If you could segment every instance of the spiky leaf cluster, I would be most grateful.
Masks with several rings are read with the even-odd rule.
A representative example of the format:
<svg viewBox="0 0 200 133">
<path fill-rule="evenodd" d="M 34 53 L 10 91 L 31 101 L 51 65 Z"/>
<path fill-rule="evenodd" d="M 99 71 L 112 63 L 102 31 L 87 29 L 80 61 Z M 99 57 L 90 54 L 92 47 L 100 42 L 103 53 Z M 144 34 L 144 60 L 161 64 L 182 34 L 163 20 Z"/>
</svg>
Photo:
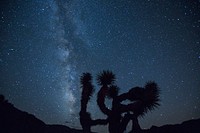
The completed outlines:
<svg viewBox="0 0 200 133">
<path fill-rule="evenodd" d="M 108 85 L 112 85 L 114 82 L 116 78 L 115 77 L 115 76 L 111 71 L 107 70 L 108 71 L 104 71 L 98 74 L 97 77 L 97 82 L 98 84 L 103 86 Z"/>
<path fill-rule="evenodd" d="M 80 81 L 81 79 L 81 84 L 83 85 L 89 83 L 91 83 L 92 79 L 92 77 L 90 73 L 83 73 L 83 76 L 82 74 Z"/>
<path fill-rule="evenodd" d="M 145 85 L 143 99 L 142 99 L 144 103 L 145 109 L 144 107 L 144 112 L 147 112 L 153 110 L 159 106 L 160 106 L 160 100 L 159 98 L 160 90 L 156 83 L 151 81 L 149 82 Z"/>
<path fill-rule="evenodd" d="M 92 82 L 92 77 L 90 73 L 83 73 L 83 75 L 81 77 L 81 81 L 82 95 L 82 100 L 85 100 L 86 104 L 92 95 L 94 91 L 94 88 L 91 82 Z"/>
</svg>

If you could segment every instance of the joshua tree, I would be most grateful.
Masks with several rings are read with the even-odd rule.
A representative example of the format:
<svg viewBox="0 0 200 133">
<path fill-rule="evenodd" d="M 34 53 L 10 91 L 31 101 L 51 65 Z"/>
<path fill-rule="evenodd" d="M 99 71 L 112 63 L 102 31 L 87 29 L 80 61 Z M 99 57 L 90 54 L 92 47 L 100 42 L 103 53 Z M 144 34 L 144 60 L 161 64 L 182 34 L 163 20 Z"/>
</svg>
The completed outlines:
<svg viewBox="0 0 200 133">
<path fill-rule="evenodd" d="M 87 111 L 87 104 L 94 90 L 93 88 L 94 88 L 91 82 L 92 78 L 90 74 L 88 73 L 83 74 L 81 78 L 82 89 L 81 109 L 80 114 L 80 121 L 84 131 L 90 131 L 90 127 L 94 125 L 101 124 L 107 124 L 108 122 L 109 132 L 112 133 L 117 133 L 115 132 L 122 133 L 126 128 L 126 127 L 130 120 L 132 120 L 132 131 L 130 132 L 137 132 L 141 131 L 141 129 L 138 122 L 138 118 L 139 116 L 143 116 L 149 111 L 154 109 L 159 106 L 159 89 L 156 83 L 152 82 L 148 82 L 145 86 L 144 88 L 140 87 L 135 87 L 131 89 L 126 93 L 124 93 L 120 95 L 118 95 L 119 88 L 114 84 L 115 80 L 115 76 L 112 72 L 108 71 L 104 71 L 98 75 L 97 78 L 97 82 L 101 87 L 97 95 L 97 103 L 101 111 L 106 115 L 107 115 L 107 119 L 103 120 L 92 120 L 89 113 Z M 110 110 L 107 106 L 106 107 L 105 101 L 106 98 L 112 99 L 112 106 Z M 121 102 L 125 100 L 129 100 L 130 102 L 131 103 L 125 105 Z"/>
<path fill-rule="evenodd" d="M 97 103 L 100 109 L 104 114 L 108 116 L 109 130 L 110 133 L 114 133 L 119 132 L 120 123 L 121 119 L 121 115 L 120 111 L 118 107 L 119 103 L 116 99 L 116 96 L 117 98 L 119 88 L 117 86 L 113 85 L 115 81 L 115 76 L 112 72 L 108 71 L 104 71 L 97 76 L 97 81 L 101 88 L 98 93 L 97 98 Z M 113 99 L 112 104 L 112 108 L 111 110 L 107 108 L 105 104 L 105 99 L 107 95 L 111 100 L 111 98 Z"/>
<path fill-rule="evenodd" d="M 159 96 L 159 92 L 160 94 L 159 88 L 155 82 L 147 82 L 144 88 L 139 87 L 135 87 L 131 89 L 130 89 L 128 93 L 125 93 L 119 96 L 119 99 L 122 100 L 127 99 L 133 102 L 134 103 L 131 103 L 127 105 L 123 105 L 122 108 L 122 112 L 126 112 L 129 111 L 133 113 L 131 116 L 131 114 L 127 114 L 129 115 L 129 121 L 131 118 L 132 122 L 132 131 L 130 132 L 137 132 L 141 131 L 141 129 L 138 122 L 138 117 L 144 116 L 144 115 L 150 111 L 155 109 L 156 108 L 160 105 L 159 102 L 160 101 Z M 132 101 L 136 101 L 134 102 Z"/>
<path fill-rule="evenodd" d="M 80 116 L 80 123 L 82 126 L 84 132 L 90 132 L 91 130 L 91 126 L 94 126 L 99 124 L 100 125 L 105 125 L 107 124 L 107 120 L 100 119 L 94 120 L 92 120 L 89 112 L 87 112 L 87 106 L 88 102 L 94 91 L 94 88 L 92 84 L 91 83 L 92 77 L 90 73 L 83 73 L 83 75 L 81 77 L 81 86 L 82 90 L 81 105 L 81 110 L 79 114 Z"/>
</svg>

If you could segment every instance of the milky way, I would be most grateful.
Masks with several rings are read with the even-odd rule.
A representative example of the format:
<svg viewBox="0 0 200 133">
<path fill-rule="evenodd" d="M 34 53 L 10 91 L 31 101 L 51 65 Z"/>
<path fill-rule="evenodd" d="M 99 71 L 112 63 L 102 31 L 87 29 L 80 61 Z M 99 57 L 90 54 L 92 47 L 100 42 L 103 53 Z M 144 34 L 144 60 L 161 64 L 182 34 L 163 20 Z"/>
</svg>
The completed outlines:
<svg viewBox="0 0 200 133">
<path fill-rule="evenodd" d="M 80 110 L 80 92 L 79 77 L 84 72 L 91 72 L 95 79 L 97 73 L 106 69 L 112 70 L 116 74 L 117 80 L 116 84 L 120 86 L 120 94 L 135 86 L 143 86 L 147 81 L 152 80 L 158 83 L 161 89 L 161 104 L 160 108 L 146 115 L 140 122 L 143 128 L 148 128 L 152 125 L 158 125 L 179 123 L 185 120 L 200 118 L 200 75 L 200 33 L 200 4 L 198 0 L 191 1 L 181 0 L 164 0 L 160 1 L 156 0 L 128 0 L 124 1 L 104 0 L 32 0 L 23 1 L 19 0 L 13 1 L 0 1 L 0 76 L 0 93 L 5 95 L 6 98 L 18 108 L 33 114 L 47 123 L 64 124 L 73 127 L 80 128 L 78 111 Z M 91 112 L 93 118 L 101 118 L 105 117 L 98 108 L 95 101 L 96 95 L 94 95 L 89 104 L 89 112 Z M 101 131 L 105 128 L 97 127 L 93 130 Z M 99 88 L 93 81 L 97 92 Z"/>
</svg>

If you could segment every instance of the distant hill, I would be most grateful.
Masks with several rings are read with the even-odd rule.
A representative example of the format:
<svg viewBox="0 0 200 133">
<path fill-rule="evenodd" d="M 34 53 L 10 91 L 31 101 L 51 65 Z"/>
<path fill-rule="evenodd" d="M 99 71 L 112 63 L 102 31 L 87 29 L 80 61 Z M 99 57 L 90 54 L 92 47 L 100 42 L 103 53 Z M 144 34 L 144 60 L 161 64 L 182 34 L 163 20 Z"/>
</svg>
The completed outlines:
<svg viewBox="0 0 200 133">
<path fill-rule="evenodd" d="M 148 130 L 144 130 L 143 133 L 200 133 L 200 119 L 194 119 L 196 120 L 192 120 L 186 121 L 180 124 L 169 125 L 165 125 L 160 127 L 153 126 L 149 129 Z"/>
<path fill-rule="evenodd" d="M 0 133 L 82 133 L 82 131 L 70 128 L 66 126 L 60 125 L 48 125 L 46 124 L 42 121 L 38 119 L 34 116 L 26 112 L 24 112 L 16 108 L 10 103 L 7 102 L 1 95 L 0 100 Z"/>
<path fill-rule="evenodd" d="M 73 129 L 69 127 L 61 125 L 48 125 L 46 124 L 42 121 L 38 119 L 34 116 L 26 112 L 24 112 L 16 108 L 10 103 L 7 102 L 1 94 L 0 97 L 0 133 L 82 133 L 82 131 L 81 130 Z M 170 125 L 166 125 L 159 127 L 153 126 L 149 129 L 147 130 L 143 130 L 142 133 L 200 133 L 200 119 L 195 119 L 197 120 L 192 120 L 186 121 L 181 124 Z"/>
</svg>

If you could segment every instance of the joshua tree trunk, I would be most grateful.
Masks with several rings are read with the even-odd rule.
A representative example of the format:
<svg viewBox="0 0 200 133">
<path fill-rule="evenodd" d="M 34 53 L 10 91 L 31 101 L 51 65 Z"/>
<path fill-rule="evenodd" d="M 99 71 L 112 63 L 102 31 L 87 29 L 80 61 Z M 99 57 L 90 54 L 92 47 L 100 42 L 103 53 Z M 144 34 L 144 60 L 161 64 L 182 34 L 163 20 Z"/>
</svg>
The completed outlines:
<svg viewBox="0 0 200 133">
<path fill-rule="evenodd" d="M 138 117 L 136 116 L 134 116 L 132 120 L 132 131 L 131 129 L 130 133 L 141 133 L 142 130 L 140 126 L 138 121 Z"/>
<path fill-rule="evenodd" d="M 89 113 L 85 112 L 81 112 L 81 110 L 79 114 L 80 116 L 80 123 L 82 127 L 84 133 L 88 133 L 91 132 L 91 121 Z"/>
<path fill-rule="evenodd" d="M 120 127 L 120 133 L 124 133 L 124 131 L 125 131 L 128 124 L 131 119 L 131 114 L 130 113 L 126 113 L 121 122 Z"/>
</svg>

